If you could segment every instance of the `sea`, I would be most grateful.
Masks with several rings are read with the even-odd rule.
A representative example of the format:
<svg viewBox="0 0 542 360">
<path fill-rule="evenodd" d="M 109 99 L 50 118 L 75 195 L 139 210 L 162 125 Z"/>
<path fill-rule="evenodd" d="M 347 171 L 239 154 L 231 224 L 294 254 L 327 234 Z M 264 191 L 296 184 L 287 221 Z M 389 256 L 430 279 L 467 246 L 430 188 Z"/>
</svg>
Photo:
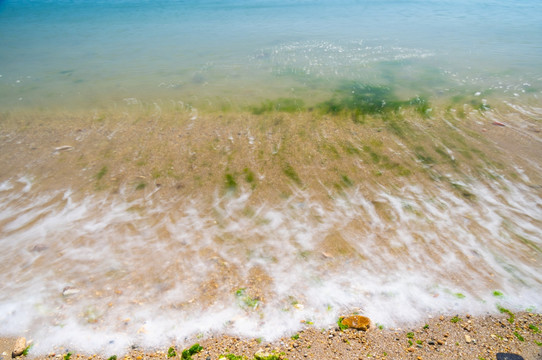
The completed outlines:
<svg viewBox="0 0 542 360">
<path fill-rule="evenodd" d="M 223 333 L 272 340 L 293 334 L 304 326 L 335 327 L 338 316 L 348 311 L 364 314 L 383 327 L 396 327 L 442 314 L 497 313 L 499 307 L 540 312 L 542 308 L 542 201 L 538 188 L 519 183 L 503 178 L 495 189 L 483 182 L 472 184 L 478 199 L 476 207 L 467 199 L 446 191 L 430 193 L 419 184 L 409 184 L 398 190 L 375 187 L 370 198 L 363 189 L 350 188 L 348 197 L 321 204 L 301 189 L 282 203 L 259 203 L 253 217 L 242 216 L 251 196 L 249 190 L 234 197 L 216 198 L 211 211 L 194 199 L 166 202 L 127 199 L 96 194 L 75 197 L 69 185 L 61 191 L 35 193 L 32 168 L 27 173 L 5 174 L 0 178 L 0 336 L 26 336 L 35 340 L 35 353 L 46 352 L 55 346 L 107 354 L 120 353 L 135 344 L 145 347 L 164 346 Z M 473 99 L 489 114 L 497 107 L 496 120 L 505 111 L 526 116 L 535 125 L 542 122 L 542 1 L 536 0 L 32 0 L 0 0 L 0 112 L 5 117 L 23 114 L 118 111 L 147 104 L 177 103 L 201 114 L 242 113 L 272 99 L 295 99 L 309 109 L 335 96 L 347 84 L 357 83 L 385 87 L 402 99 L 423 98 L 440 105 L 457 99 Z M 324 264 L 329 254 L 320 254 L 318 243 L 339 233 L 351 252 L 365 255 L 332 270 Z M 200 285 L 212 278 L 219 294 L 211 303 L 200 297 Z M 250 281 L 254 276 L 267 279 L 267 296 L 250 295 Z M 241 279 L 235 292 L 223 284 L 232 280 L 232 271 Z M 130 211 L 145 201 L 146 212 Z M 457 271 L 460 281 L 448 280 Z M 211 247 L 214 257 L 204 252 Z M 540 171 L 540 161 L 532 166 Z"/>
</svg>

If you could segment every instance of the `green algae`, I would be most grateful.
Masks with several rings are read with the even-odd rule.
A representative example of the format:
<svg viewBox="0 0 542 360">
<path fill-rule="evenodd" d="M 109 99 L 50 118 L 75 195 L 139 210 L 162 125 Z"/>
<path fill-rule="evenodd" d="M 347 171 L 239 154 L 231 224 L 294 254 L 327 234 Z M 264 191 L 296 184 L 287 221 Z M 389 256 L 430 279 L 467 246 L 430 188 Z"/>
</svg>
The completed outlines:
<svg viewBox="0 0 542 360">
<path fill-rule="evenodd" d="M 103 166 L 95 176 L 96 180 L 100 180 L 106 175 L 108 171 L 108 167 L 107 166 Z"/>
<path fill-rule="evenodd" d="M 381 114 L 385 112 L 398 110 L 403 104 L 393 93 L 391 88 L 386 86 L 367 84 L 362 84 L 355 82 L 346 82 L 336 90 L 337 96 L 321 103 L 317 106 L 322 112 L 332 114 L 338 114 L 346 112 L 352 112 L 355 114 L 370 115 Z"/>
<path fill-rule="evenodd" d="M 509 318 L 507 319 L 510 324 L 514 323 L 515 319 L 515 315 L 508 309 L 501 306 L 502 305 L 497 305 L 497 309 L 498 309 L 500 313 L 505 313 L 509 315 Z"/>
<path fill-rule="evenodd" d="M 265 113 L 276 112 L 282 112 L 291 113 L 303 111 L 305 108 L 304 101 L 300 99 L 292 98 L 280 98 L 273 100 L 267 100 L 263 101 L 260 105 L 251 108 L 251 112 L 256 115 L 260 115 Z"/>
<path fill-rule="evenodd" d="M 237 183 L 233 174 L 227 173 L 226 173 L 224 177 L 225 185 L 225 190 L 228 192 L 235 192 L 237 189 Z"/>
<path fill-rule="evenodd" d="M 349 326 L 345 324 L 342 323 L 344 322 L 342 322 L 344 318 L 345 317 L 339 317 L 337 323 L 338 326 L 341 331 L 343 331 L 349 328 Z"/>
<path fill-rule="evenodd" d="M 287 163 L 283 165 L 283 172 L 284 174 L 298 185 L 300 186 L 303 184 L 301 180 L 301 179 L 296 171 L 292 166 L 291 164 Z"/>
<path fill-rule="evenodd" d="M 453 323 L 457 323 L 461 321 L 462 319 L 457 316 L 455 316 L 449 320 Z"/>
<path fill-rule="evenodd" d="M 194 355 L 202 351 L 203 349 L 204 348 L 197 343 L 195 344 L 189 348 L 182 351 L 181 358 L 181 360 L 193 360 L 192 355 Z"/>
</svg>

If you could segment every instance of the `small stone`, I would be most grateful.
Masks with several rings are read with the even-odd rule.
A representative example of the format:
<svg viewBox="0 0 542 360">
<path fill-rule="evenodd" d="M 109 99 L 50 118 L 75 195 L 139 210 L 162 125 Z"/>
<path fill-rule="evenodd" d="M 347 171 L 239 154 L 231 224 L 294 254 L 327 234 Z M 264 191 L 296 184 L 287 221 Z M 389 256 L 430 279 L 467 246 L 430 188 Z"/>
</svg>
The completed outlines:
<svg viewBox="0 0 542 360">
<path fill-rule="evenodd" d="M 74 295 L 80 292 L 80 290 L 72 286 L 67 286 L 63 289 L 62 294 L 62 295 L 66 297 L 69 296 Z"/>
<path fill-rule="evenodd" d="M 444 319 L 444 316 L 441 315 L 439 319 L 441 320 L 439 321 L 444 321 L 445 317 Z"/>
<path fill-rule="evenodd" d="M 428 343 L 428 345 L 436 345 L 435 341 L 431 340 L 429 340 Z"/>
<path fill-rule="evenodd" d="M 69 145 L 64 145 L 62 146 L 56 147 L 55 150 L 56 152 L 63 151 L 69 151 L 73 150 L 74 147 Z"/>
<path fill-rule="evenodd" d="M 471 343 L 472 341 L 471 337 L 469 335 L 465 335 L 465 340 L 467 343 Z"/>
<path fill-rule="evenodd" d="M 357 315 L 353 315 L 355 316 L 349 316 L 345 317 L 342 319 L 342 323 L 350 328 L 366 331 L 369 329 L 371 321 L 368 317 Z"/>
<path fill-rule="evenodd" d="M 437 340 L 438 345 L 444 345 L 444 341 L 440 340 Z"/>
<path fill-rule="evenodd" d="M 22 337 L 21 337 L 16 340 L 13 351 L 12 352 L 12 357 L 14 358 L 19 356 L 22 355 L 22 354 L 26 348 L 26 338 Z"/>
<path fill-rule="evenodd" d="M 48 249 L 48 246 L 44 244 L 36 244 L 29 250 L 32 252 L 40 252 L 44 251 Z"/>
<path fill-rule="evenodd" d="M 408 352 L 414 352 L 415 350 L 415 348 L 411 347 L 410 347 L 405 350 Z"/>
</svg>

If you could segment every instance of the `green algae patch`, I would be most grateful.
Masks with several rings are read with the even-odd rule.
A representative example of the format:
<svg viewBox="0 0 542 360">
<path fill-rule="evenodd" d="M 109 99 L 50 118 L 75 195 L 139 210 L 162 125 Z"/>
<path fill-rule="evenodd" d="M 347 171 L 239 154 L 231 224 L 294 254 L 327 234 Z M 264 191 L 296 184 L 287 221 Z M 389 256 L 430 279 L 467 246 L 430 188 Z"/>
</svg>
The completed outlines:
<svg viewBox="0 0 542 360">
<path fill-rule="evenodd" d="M 392 89 L 386 86 L 366 84 L 362 84 L 354 82 L 346 82 L 336 90 L 338 96 L 322 103 L 318 106 L 324 113 L 337 114 L 347 111 L 351 111 L 358 114 L 381 114 L 388 111 L 395 111 L 399 109 L 403 103 L 394 95 Z"/>
<path fill-rule="evenodd" d="M 96 180 L 100 180 L 106 175 L 108 171 L 108 167 L 107 166 L 103 166 L 98 172 L 95 176 Z"/>
<path fill-rule="evenodd" d="M 300 186 L 304 185 L 303 184 L 297 172 L 293 167 L 291 164 L 287 163 L 283 166 L 283 173 L 290 179 L 295 183 Z"/>
<path fill-rule="evenodd" d="M 227 173 L 226 173 L 224 177 L 225 186 L 225 190 L 228 192 L 235 192 L 237 189 L 237 183 L 233 174 Z"/>
<path fill-rule="evenodd" d="M 317 104 L 316 108 L 325 114 L 350 114 L 352 120 L 356 123 L 365 124 L 367 116 L 373 115 L 377 115 L 381 116 L 396 113 L 403 108 L 411 108 L 424 118 L 428 118 L 432 110 L 429 102 L 426 98 L 418 96 L 411 99 L 403 100 L 399 98 L 391 87 L 383 85 L 365 84 L 350 81 L 346 81 L 336 89 L 335 94 L 332 98 Z"/>
<path fill-rule="evenodd" d="M 256 309 L 259 306 L 260 300 L 256 298 L 251 297 L 247 292 L 245 288 L 239 288 L 235 293 L 235 295 L 241 307 L 246 308 Z"/>
<path fill-rule="evenodd" d="M 181 360 L 193 360 L 192 355 L 194 355 L 202 351 L 203 349 L 204 348 L 197 343 L 195 344 L 189 348 L 182 351 L 181 358 Z"/>
<path fill-rule="evenodd" d="M 303 111 L 305 108 L 304 101 L 300 99 L 290 98 L 280 98 L 275 100 L 267 100 L 263 101 L 260 105 L 251 108 L 251 112 L 256 115 L 260 115 L 266 113 L 276 112 L 280 112 L 293 113 Z"/>
</svg>

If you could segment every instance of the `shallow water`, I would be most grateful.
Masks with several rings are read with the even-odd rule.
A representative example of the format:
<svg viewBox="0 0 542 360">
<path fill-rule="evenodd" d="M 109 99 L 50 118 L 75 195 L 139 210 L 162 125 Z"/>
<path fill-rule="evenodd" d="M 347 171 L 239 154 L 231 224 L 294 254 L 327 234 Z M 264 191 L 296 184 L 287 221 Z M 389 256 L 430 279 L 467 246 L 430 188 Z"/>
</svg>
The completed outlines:
<svg viewBox="0 0 542 360">
<path fill-rule="evenodd" d="M 48 351 L 52 345 L 62 344 L 88 351 L 118 352 L 134 343 L 144 346 L 158 346 L 172 340 L 183 342 L 185 337 L 223 332 L 270 340 L 299 330 L 301 320 L 313 322 L 316 327 L 328 327 L 344 311 L 361 311 L 375 321 L 388 327 L 442 313 L 465 312 L 476 314 L 496 311 L 497 304 L 514 309 L 540 309 L 542 228 L 542 201 L 532 189 L 503 180 L 476 184 L 473 188 L 479 199 L 476 203 L 445 190 L 408 186 L 393 190 L 381 188 L 354 190 L 330 203 L 324 204 L 311 199 L 310 194 L 301 192 L 279 205 L 247 206 L 251 194 L 219 198 L 208 208 L 196 199 L 156 202 L 152 193 L 139 200 L 126 202 L 122 197 L 90 196 L 80 199 L 69 191 L 35 195 L 27 178 L 2 183 L 0 222 L 3 243 L 2 272 L 3 291 L 1 296 L 2 332 L 9 334 L 30 333 L 37 342 L 35 351 Z"/>
<path fill-rule="evenodd" d="M 535 0 L 512 3 L 505 1 L 302 1 L 298 0 L 252 1 L 96 1 L 8 1 L 0 3 L 0 103 L 3 108 L 80 108 L 109 107 L 135 99 L 147 102 L 170 99 L 212 109 L 241 108 L 269 98 L 295 97 L 307 100 L 330 98 L 339 81 L 352 80 L 379 85 L 389 85 L 405 92 L 408 98 L 420 95 L 435 97 L 479 92 L 507 98 L 523 97 L 525 91 L 539 93 L 542 79 L 540 67 L 542 52 L 539 41 L 542 35 L 541 4 Z"/>
<path fill-rule="evenodd" d="M 515 310 L 542 308 L 542 203 L 539 185 L 527 175 L 542 173 L 536 156 L 526 157 L 527 168 L 514 164 L 482 170 L 492 176 L 480 176 L 471 168 L 451 185 L 460 190 L 468 177 L 468 196 L 440 182 L 405 181 L 396 183 L 371 179 L 348 186 L 340 193 L 290 184 L 292 195 L 273 202 L 245 188 L 234 196 L 217 191 L 211 203 L 196 195 L 165 198 L 149 186 L 135 198 L 128 182 L 116 193 L 80 191 L 81 181 L 67 171 L 60 185 L 43 190 L 40 157 L 26 165 L 10 164 L 0 178 L 0 280 L 4 290 L 0 295 L 0 335 L 27 335 L 37 341 L 33 351 L 44 352 L 59 344 L 89 352 L 120 353 L 130 345 L 167 346 L 172 341 L 183 343 L 186 337 L 225 332 L 270 340 L 293 333 L 309 321 L 319 328 L 333 325 L 341 313 L 359 311 L 386 328 L 443 313 L 468 312 L 474 314 L 496 311 L 497 303 Z M 94 131 L 104 143 L 125 133 L 100 127 L 104 117 L 122 117 L 133 109 L 153 108 L 146 117 L 160 122 L 162 111 L 189 115 L 190 126 L 172 128 L 184 137 L 204 114 L 217 110 L 240 117 L 266 99 L 295 98 L 310 107 L 340 95 L 353 84 L 374 85 L 375 92 L 387 88 L 402 101 L 421 95 L 437 107 L 452 104 L 454 121 L 492 126 L 491 121 L 503 122 L 535 142 L 541 118 L 542 60 L 542 2 L 528 1 L 512 4 L 507 1 L 172 1 L 0 1 L 0 105 L 4 122 L 20 116 L 22 124 L 49 142 L 38 144 L 0 127 L 3 144 L 24 142 L 16 151 L 48 150 L 63 160 L 54 148 L 65 144 L 41 135 L 49 130 L 20 115 L 46 113 L 43 118 L 70 119 L 70 114 L 88 110 L 92 121 L 71 139 L 78 152 L 78 141 Z M 248 128 L 235 134 L 224 128 L 202 127 L 200 144 L 196 138 L 181 146 L 180 157 L 196 154 L 205 160 L 204 148 L 226 152 L 244 141 L 255 154 L 258 149 L 279 151 L 284 137 L 278 124 L 268 132 Z M 83 169 L 67 162 L 65 166 L 92 184 L 101 165 L 101 141 Z M 407 158 L 414 152 L 403 138 L 396 144 L 384 144 L 385 151 Z M 359 158 L 350 165 L 362 171 L 369 158 Z M 385 126 L 367 125 L 362 131 L 379 134 Z M 469 146 L 446 150 L 451 160 Z M 126 147 L 112 150 L 139 161 Z M 331 154 L 323 171 L 333 174 Z M 321 131 L 322 137 L 333 134 L 332 126 Z M 455 114 L 462 109 L 473 110 L 464 117 Z M 54 172 L 60 161 L 45 171 Z M 428 138 L 436 146 L 444 142 Z M 451 180 L 458 174 L 442 174 Z M 119 160 L 115 166 L 130 167 Z M 510 168 L 520 175 L 511 178 Z M 104 115 L 94 109 L 109 109 Z M 216 140 L 207 134 L 216 131 Z M 522 127 L 521 118 L 530 120 Z"/>
</svg>

